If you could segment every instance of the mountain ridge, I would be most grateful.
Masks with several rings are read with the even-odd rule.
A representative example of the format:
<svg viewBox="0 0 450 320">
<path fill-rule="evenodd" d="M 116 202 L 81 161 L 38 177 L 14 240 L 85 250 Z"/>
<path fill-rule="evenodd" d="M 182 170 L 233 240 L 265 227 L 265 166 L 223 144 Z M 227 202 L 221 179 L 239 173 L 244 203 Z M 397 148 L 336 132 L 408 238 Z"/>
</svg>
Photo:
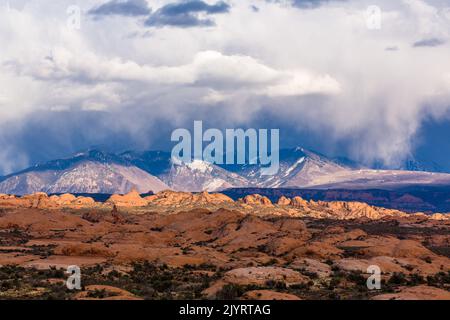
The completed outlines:
<svg viewBox="0 0 450 320">
<path fill-rule="evenodd" d="M 327 189 L 353 189 L 357 190 L 371 188 L 392 189 L 414 185 L 450 185 L 450 174 L 413 171 L 369 169 L 342 158 L 333 159 L 301 147 L 280 150 L 280 168 L 278 174 L 271 176 L 263 176 L 260 171 L 261 165 L 217 165 L 198 160 L 188 163 L 172 160 L 170 152 L 158 151 L 128 151 L 120 153 L 110 153 L 95 149 L 79 152 L 70 157 L 41 163 L 9 175 L 0 179 L 0 193 L 22 194 L 42 191 L 52 193 L 125 193 L 134 188 L 143 193 L 160 191 L 165 188 L 179 191 L 198 192 L 205 191 L 214 192 L 232 188 L 254 187 L 261 188 L 304 188 Z M 420 166 L 415 165 L 416 170 Z"/>
</svg>

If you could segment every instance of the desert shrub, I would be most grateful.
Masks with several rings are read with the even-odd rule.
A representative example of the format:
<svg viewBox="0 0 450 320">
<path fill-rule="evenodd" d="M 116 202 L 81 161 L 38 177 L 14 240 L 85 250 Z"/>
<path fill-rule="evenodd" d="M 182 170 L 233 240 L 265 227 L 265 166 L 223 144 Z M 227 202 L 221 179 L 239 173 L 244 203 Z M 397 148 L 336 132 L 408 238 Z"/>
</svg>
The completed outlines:
<svg viewBox="0 0 450 320">
<path fill-rule="evenodd" d="M 235 300 L 242 296 L 245 292 L 245 290 L 242 286 L 234 284 L 227 284 L 223 286 L 223 288 L 216 294 L 216 298 L 219 300 Z"/>
<path fill-rule="evenodd" d="M 92 291 L 90 291 L 87 293 L 87 297 L 91 298 L 100 299 L 104 299 L 110 297 L 117 296 L 117 293 L 107 291 L 104 289 L 96 289 Z"/>
<path fill-rule="evenodd" d="M 412 274 L 410 277 L 409 282 L 408 280 L 408 285 L 413 286 L 414 286 L 426 283 L 424 277 L 418 274 Z"/>
<path fill-rule="evenodd" d="M 268 288 L 273 289 L 279 290 L 283 290 L 287 288 L 286 283 L 282 281 L 268 280 L 265 284 Z"/>
<path fill-rule="evenodd" d="M 390 278 L 388 281 L 388 284 L 391 285 L 403 285 L 407 284 L 407 280 L 405 274 L 401 273 L 399 273 L 395 272 Z"/>
<path fill-rule="evenodd" d="M 366 286 L 367 281 L 365 277 L 360 273 L 362 272 L 350 272 L 347 277 L 347 279 L 353 282 L 359 286 Z"/>
<path fill-rule="evenodd" d="M 263 263 L 263 266 L 271 266 L 276 265 L 278 264 L 278 260 L 274 258 L 271 259 L 265 263 Z"/>
</svg>

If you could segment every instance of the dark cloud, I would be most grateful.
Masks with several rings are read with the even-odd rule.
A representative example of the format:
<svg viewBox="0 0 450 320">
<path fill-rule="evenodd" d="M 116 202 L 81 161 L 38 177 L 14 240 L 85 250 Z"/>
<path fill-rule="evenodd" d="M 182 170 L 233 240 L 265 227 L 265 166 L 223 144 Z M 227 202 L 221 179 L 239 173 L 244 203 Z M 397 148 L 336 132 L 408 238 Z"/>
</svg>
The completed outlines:
<svg viewBox="0 0 450 320">
<path fill-rule="evenodd" d="M 201 18 L 198 14 L 209 15 L 220 14 L 229 12 L 230 7 L 226 2 L 221 1 L 211 5 L 199 0 L 192 0 L 176 3 L 172 3 L 164 6 L 149 17 L 145 24 L 148 26 L 153 26 L 157 27 L 168 26 L 186 27 L 211 26 L 215 24 L 213 20 L 209 18 Z"/>
<path fill-rule="evenodd" d="M 441 39 L 435 38 L 428 38 L 430 39 L 425 39 L 418 41 L 413 44 L 413 47 L 436 47 L 445 44 L 445 41 Z"/>
<path fill-rule="evenodd" d="M 214 26 L 215 22 L 210 19 L 199 19 L 196 15 L 190 14 L 182 14 L 173 16 L 169 16 L 163 15 L 156 13 L 147 20 L 145 24 L 146 26 L 157 27 L 169 26 L 189 28 L 187 27 L 201 27 Z"/>
<path fill-rule="evenodd" d="M 89 13 L 90 14 L 98 16 L 116 15 L 129 16 L 143 16 L 151 14 L 151 10 L 148 6 L 146 0 L 112 0 L 110 1 L 90 10 Z"/>
</svg>

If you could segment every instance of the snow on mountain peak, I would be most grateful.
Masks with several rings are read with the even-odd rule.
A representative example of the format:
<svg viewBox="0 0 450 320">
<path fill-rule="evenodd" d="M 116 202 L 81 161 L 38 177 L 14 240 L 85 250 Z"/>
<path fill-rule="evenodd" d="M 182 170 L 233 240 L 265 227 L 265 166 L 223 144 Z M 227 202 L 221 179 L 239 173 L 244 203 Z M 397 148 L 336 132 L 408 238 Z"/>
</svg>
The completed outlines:
<svg viewBox="0 0 450 320">
<path fill-rule="evenodd" d="M 195 160 L 190 163 L 186 164 L 187 167 L 194 171 L 198 171 L 204 173 L 211 171 L 212 171 L 212 167 L 211 164 L 201 160 Z"/>
</svg>

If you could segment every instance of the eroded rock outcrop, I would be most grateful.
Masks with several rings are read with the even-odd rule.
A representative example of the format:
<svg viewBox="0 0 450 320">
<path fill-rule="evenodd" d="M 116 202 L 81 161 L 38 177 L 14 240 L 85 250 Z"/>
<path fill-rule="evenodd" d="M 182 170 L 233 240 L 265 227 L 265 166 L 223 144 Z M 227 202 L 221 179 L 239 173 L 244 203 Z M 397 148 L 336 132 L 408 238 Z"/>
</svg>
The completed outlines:
<svg viewBox="0 0 450 320">
<path fill-rule="evenodd" d="M 125 195 L 114 195 L 109 198 L 106 203 L 108 204 L 112 204 L 118 207 L 143 207 L 148 205 L 148 201 L 140 196 L 139 191 L 138 193 L 135 189 L 129 193 Z"/>
<path fill-rule="evenodd" d="M 270 199 L 264 196 L 258 195 L 260 194 L 257 194 L 253 195 L 249 195 L 238 201 L 246 205 L 255 206 L 253 205 L 269 206 L 269 207 L 273 206 L 273 205 Z"/>
<path fill-rule="evenodd" d="M 293 301 L 297 300 L 301 300 L 300 298 L 294 295 L 285 293 L 282 293 L 270 290 L 254 290 L 245 293 L 242 298 L 244 300 L 261 300 L 265 301 L 276 300 L 280 301 L 283 300 Z"/>
<path fill-rule="evenodd" d="M 234 200 L 223 194 L 217 193 L 210 193 L 206 192 L 198 193 L 176 192 L 168 190 L 159 193 L 155 195 L 149 196 L 145 198 L 149 204 L 157 206 L 168 207 L 181 207 L 207 205 L 234 204 Z"/>
<path fill-rule="evenodd" d="M 77 197 L 73 195 L 69 194 L 48 196 L 46 193 L 34 193 L 36 194 L 26 195 L 22 197 L 18 197 L 11 195 L 0 195 L 0 207 L 19 208 L 53 209 L 70 208 L 78 209 L 90 207 L 99 206 L 92 198 L 83 196 Z"/>
<path fill-rule="evenodd" d="M 282 196 L 275 206 L 269 198 L 256 194 L 247 196 L 235 202 L 228 196 L 218 193 L 193 193 L 169 191 L 162 191 L 155 195 L 148 196 L 143 198 L 136 190 L 124 195 L 112 195 L 105 204 L 97 203 L 90 197 L 79 197 L 69 194 L 48 196 L 44 193 L 38 193 L 21 197 L 0 194 L 0 208 L 32 208 L 47 209 L 109 207 L 114 205 L 120 208 L 140 208 L 149 206 L 152 211 L 175 214 L 183 210 L 190 210 L 196 208 L 202 208 L 214 210 L 222 208 L 239 211 L 248 214 L 267 216 L 308 217 L 318 219 L 352 220 L 361 219 L 367 219 L 371 220 L 390 219 L 399 221 L 403 218 L 414 218 L 418 221 L 442 221 L 446 223 L 450 220 L 450 216 L 445 214 L 436 214 L 429 216 L 422 213 L 408 214 L 400 211 L 376 207 L 364 203 L 337 201 L 339 202 L 307 201 L 300 197 L 289 198 Z"/>
<path fill-rule="evenodd" d="M 291 205 L 292 202 L 291 199 L 288 198 L 284 196 L 283 196 L 278 200 L 277 204 L 281 206 L 287 206 Z"/>
<path fill-rule="evenodd" d="M 421 285 L 421 286 L 401 288 L 397 293 L 379 295 L 374 297 L 373 300 L 450 300 L 450 292 L 442 289 Z"/>
<path fill-rule="evenodd" d="M 275 267 L 251 267 L 249 268 L 240 268 L 232 270 L 226 273 L 224 277 L 224 281 L 230 283 L 241 285 L 265 285 L 269 281 L 278 281 L 283 282 L 287 285 L 306 283 L 310 279 L 291 269 Z"/>
</svg>

